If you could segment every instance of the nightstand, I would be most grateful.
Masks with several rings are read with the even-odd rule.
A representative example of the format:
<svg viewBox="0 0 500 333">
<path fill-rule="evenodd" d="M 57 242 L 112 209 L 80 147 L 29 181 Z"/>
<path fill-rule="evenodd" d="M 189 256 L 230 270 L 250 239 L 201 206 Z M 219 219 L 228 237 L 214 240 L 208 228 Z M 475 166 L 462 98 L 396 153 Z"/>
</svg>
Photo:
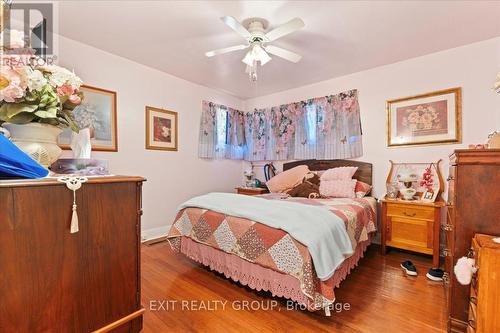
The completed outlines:
<svg viewBox="0 0 500 333">
<path fill-rule="evenodd" d="M 382 254 L 386 254 L 386 248 L 390 247 L 408 250 L 433 256 L 433 268 L 439 267 L 439 249 L 440 232 L 441 208 L 445 206 L 445 202 L 441 198 L 434 202 L 429 202 L 397 200 L 391 200 L 385 198 L 381 200 L 382 206 L 382 241 L 381 248 Z"/>
<path fill-rule="evenodd" d="M 250 187 L 237 187 L 236 190 L 238 194 L 247 195 L 258 195 L 268 193 L 270 192 L 268 190 L 264 188 Z"/>
</svg>

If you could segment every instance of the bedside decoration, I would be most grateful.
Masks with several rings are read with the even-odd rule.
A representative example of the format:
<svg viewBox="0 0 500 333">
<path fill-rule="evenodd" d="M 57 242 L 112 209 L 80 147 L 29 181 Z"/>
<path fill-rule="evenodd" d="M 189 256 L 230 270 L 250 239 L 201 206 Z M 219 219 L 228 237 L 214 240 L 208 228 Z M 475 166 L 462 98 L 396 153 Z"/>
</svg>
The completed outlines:
<svg viewBox="0 0 500 333">
<path fill-rule="evenodd" d="M 11 30 L 10 35 L 10 45 L 1 45 L 3 52 L 1 56 L 2 64 L 0 72 L 0 122 L 11 133 L 11 141 L 42 165 L 46 167 L 60 156 L 61 151 L 57 144 L 57 137 L 63 128 L 69 128 L 77 133 L 79 129 L 74 120 L 73 113 L 74 108 L 82 102 L 83 94 L 80 88 L 83 81 L 71 71 L 55 65 L 38 65 L 44 64 L 44 60 L 34 55 L 34 51 L 29 46 L 25 47 L 23 32 Z M 5 31 L 1 33 L 0 40 L 6 40 L 2 37 Z"/>
<path fill-rule="evenodd" d="M 387 101 L 387 143 L 388 147 L 433 144 L 448 144 L 461 142 L 461 88 L 453 88 L 409 97 L 407 97 Z"/>
<path fill-rule="evenodd" d="M 58 177 L 57 180 L 66 184 L 66 186 L 69 190 L 73 191 L 73 196 L 72 215 L 70 227 L 70 233 L 76 233 L 79 231 L 78 220 L 76 200 L 76 191 L 81 188 L 82 184 L 88 180 L 86 177 Z"/>
<path fill-rule="evenodd" d="M 93 151 L 109 151 L 118 152 L 117 135 L 117 93 L 112 91 L 85 85 L 81 85 L 81 90 L 85 95 L 85 99 L 82 104 L 75 108 L 73 112 L 76 123 L 83 129 L 88 127 Z M 72 140 L 72 136 L 70 131 L 66 130 L 58 137 L 59 146 L 64 149 L 70 149 L 70 145 Z"/>
<path fill-rule="evenodd" d="M 244 175 L 246 178 L 245 186 L 248 187 L 255 187 L 255 180 L 253 180 L 254 173 L 253 169 L 253 165 L 252 164 L 251 168 L 247 169 L 244 171 Z"/>
<path fill-rule="evenodd" d="M 404 169 L 399 173 L 398 173 L 396 177 L 397 177 L 398 181 L 404 184 L 404 188 L 400 189 L 400 191 L 403 197 L 403 199 L 408 200 L 413 200 L 416 193 L 416 191 L 412 186 L 413 183 L 417 181 L 417 175 L 410 169 Z"/>
<path fill-rule="evenodd" d="M 152 107 L 146 105 L 146 149 L 156 150 L 178 151 L 178 117 L 177 112 L 170 111 Z"/>
<path fill-rule="evenodd" d="M 388 199 L 395 199 L 398 197 L 399 191 L 399 184 L 396 182 L 391 182 L 386 184 L 387 193 L 386 195 Z"/>
<path fill-rule="evenodd" d="M 390 160 L 390 169 L 386 181 L 387 192 L 385 198 L 389 200 L 400 200 L 434 202 L 443 189 L 443 182 L 439 167 L 441 160 L 434 163 L 396 163 Z"/>
</svg>

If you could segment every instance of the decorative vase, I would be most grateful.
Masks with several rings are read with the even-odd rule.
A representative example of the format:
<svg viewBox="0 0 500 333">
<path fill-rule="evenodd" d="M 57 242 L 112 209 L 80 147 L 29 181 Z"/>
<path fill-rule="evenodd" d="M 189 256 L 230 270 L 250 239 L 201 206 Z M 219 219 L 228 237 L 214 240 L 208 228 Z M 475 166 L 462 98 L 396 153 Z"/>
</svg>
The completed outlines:
<svg viewBox="0 0 500 333">
<path fill-rule="evenodd" d="M 10 132 L 12 142 L 33 159 L 43 166 L 47 168 L 58 159 L 62 152 L 61 148 L 57 145 L 57 139 L 62 130 L 56 126 L 40 123 L 31 123 L 20 125 L 5 123 L 1 126 L 5 128 Z"/>
</svg>

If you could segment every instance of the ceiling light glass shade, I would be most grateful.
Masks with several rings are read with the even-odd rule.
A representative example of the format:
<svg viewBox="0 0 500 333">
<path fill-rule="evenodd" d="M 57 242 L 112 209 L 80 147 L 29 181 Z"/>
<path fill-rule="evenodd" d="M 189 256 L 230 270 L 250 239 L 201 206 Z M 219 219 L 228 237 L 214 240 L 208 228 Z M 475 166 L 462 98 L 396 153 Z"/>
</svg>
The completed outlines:
<svg viewBox="0 0 500 333">
<path fill-rule="evenodd" d="M 254 45 L 250 51 L 248 51 L 242 61 L 249 66 L 253 65 L 254 61 L 260 61 L 260 64 L 263 65 L 270 61 L 272 59 L 263 49 L 260 45 L 256 44 L 257 45 Z"/>
<path fill-rule="evenodd" d="M 252 66 L 254 61 L 253 55 L 251 50 L 247 52 L 245 56 L 241 61 L 248 65 L 246 66 Z"/>
</svg>

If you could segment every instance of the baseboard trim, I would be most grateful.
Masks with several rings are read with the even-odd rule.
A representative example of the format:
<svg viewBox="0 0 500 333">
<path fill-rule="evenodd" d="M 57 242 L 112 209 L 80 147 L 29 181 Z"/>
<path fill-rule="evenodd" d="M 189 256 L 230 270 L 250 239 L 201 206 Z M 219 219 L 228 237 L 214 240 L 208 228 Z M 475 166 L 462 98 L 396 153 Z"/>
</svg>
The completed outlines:
<svg viewBox="0 0 500 333">
<path fill-rule="evenodd" d="M 165 226 L 143 230 L 142 229 L 141 235 L 142 243 L 151 244 L 158 240 L 159 241 L 163 241 L 165 238 L 171 226 L 172 225 L 168 225 L 166 226 Z"/>
</svg>

